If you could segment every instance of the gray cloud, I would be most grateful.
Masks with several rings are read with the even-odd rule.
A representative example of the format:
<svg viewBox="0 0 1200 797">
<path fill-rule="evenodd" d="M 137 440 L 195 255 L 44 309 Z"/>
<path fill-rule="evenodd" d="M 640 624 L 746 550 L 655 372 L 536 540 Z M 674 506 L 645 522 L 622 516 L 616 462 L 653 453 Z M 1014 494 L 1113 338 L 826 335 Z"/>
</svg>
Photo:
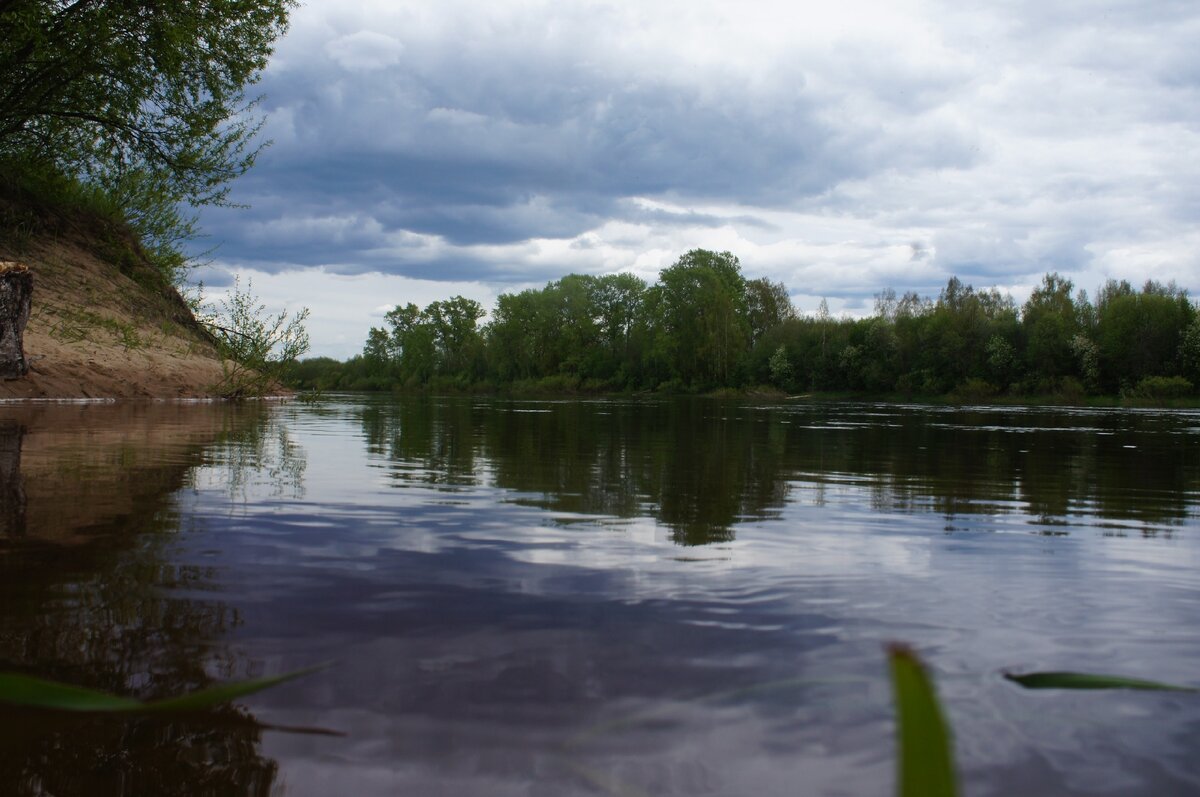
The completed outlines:
<svg viewBox="0 0 1200 797">
<path fill-rule="evenodd" d="M 447 2 L 435 7 L 366 0 L 342 4 L 314 0 L 301 8 L 262 84 L 272 146 L 233 192 L 249 209 L 206 210 L 202 220 L 223 266 L 273 272 L 318 266 L 337 274 L 379 273 L 504 285 L 540 281 L 570 272 L 631 269 L 648 276 L 694 245 L 734 250 L 750 275 L 780 279 L 807 295 L 838 296 L 858 308 L 879 288 L 935 288 L 953 273 L 976 285 L 1028 285 L 1046 270 L 1097 276 L 1156 263 L 1196 290 L 1200 262 L 1193 228 L 1200 202 L 1200 11 L 1190 2 L 1048 3 L 1016 0 L 979 9 L 937 0 L 899 5 L 861 1 L 820 11 L 764 2 L 731 8 L 716 2 L 584 5 Z"/>
<path fill-rule="evenodd" d="M 465 46 L 454 37 L 404 43 L 379 31 L 356 31 L 306 48 L 304 58 L 268 73 L 264 86 L 269 135 L 277 139 L 254 173 L 237 185 L 237 196 L 257 211 L 213 220 L 239 257 L 256 249 L 255 237 L 247 230 L 266 215 L 307 217 L 352 214 L 379 224 L 382 232 L 401 230 L 438 236 L 455 245 L 514 243 L 534 238 L 571 238 L 600 225 L 606 218 L 624 218 L 641 223 L 674 223 L 678 217 L 623 214 L 625 197 L 643 196 L 732 203 L 748 207 L 784 207 L 880 169 L 961 168 L 971 164 L 973 150 L 970 132 L 934 121 L 909 120 L 891 129 L 867 118 L 853 124 L 829 117 L 829 98 L 809 89 L 802 62 L 783 63 L 767 85 L 749 87 L 735 69 L 690 83 L 643 66 L 597 63 L 598 52 L 550 46 L 539 40 Z M 847 45 L 831 56 L 839 70 L 852 64 L 889 104 L 918 112 L 935 106 L 952 81 L 936 71 L 908 70 Z M 310 263 L 327 256 L 323 248 L 304 241 Z M 701 225 L 715 221 L 711 214 L 691 213 L 687 221 Z M 339 240 L 338 247 L 366 242 Z M 736 216 L 753 225 L 751 213 Z M 294 247 L 278 251 L 291 259 Z"/>
</svg>

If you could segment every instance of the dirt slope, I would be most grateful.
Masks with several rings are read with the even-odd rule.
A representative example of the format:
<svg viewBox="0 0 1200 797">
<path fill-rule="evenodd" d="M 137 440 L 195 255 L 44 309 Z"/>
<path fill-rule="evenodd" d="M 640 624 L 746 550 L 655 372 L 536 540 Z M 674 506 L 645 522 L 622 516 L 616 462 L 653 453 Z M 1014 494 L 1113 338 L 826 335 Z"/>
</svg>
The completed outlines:
<svg viewBox="0 0 1200 797">
<path fill-rule="evenodd" d="M 34 274 L 32 312 L 24 334 L 24 349 L 31 368 L 26 378 L 0 381 L 0 398 L 171 398 L 211 396 L 224 376 L 220 358 L 178 294 L 166 284 L 130 240 L 114 241 L 111 231 L 89 229 L 88 224 L 59 221 L 27 235 L 0 234 L 0 260 L 26 264 Z"/>
</svg>

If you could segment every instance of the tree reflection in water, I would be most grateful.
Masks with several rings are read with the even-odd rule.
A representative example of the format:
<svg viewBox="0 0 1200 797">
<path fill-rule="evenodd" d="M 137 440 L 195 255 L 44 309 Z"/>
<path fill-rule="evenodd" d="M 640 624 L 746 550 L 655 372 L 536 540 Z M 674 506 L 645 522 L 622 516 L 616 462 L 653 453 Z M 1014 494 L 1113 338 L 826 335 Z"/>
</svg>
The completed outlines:
<svg viewBox="0 0 1200 797">
<path fill-rule="evenodd" d="M 237 611 L 203 590 L 214 574 L 202 568 L 172 564 L 170 553 L 182 524 L 177 493 L 191 482 L 196 468 L 215 457 L 231 467 L 222 468 L 232 491 L 254 470 L 275 468 L 281 484 L 297 483 L 304 467 L 302 454 L 271 421 L 265 406 L 123 404 L 7 407 L 0 411 L 0 596 L 0 668 L 114 693 L 152 699 L 193 691 L 257 668 L 227 646 L 226 637 L 241 622 Z M 230 706 L 197 715 L 161 716 L 71 715 L 0 707 L 0 794 L 25 795 L 269 795 L 278 766 L 259 752 L 261 729 L 247 711 Z"/>
<path fill-rule="evenodd" d="M 1145 431 L 1173 420 L 1121 413 L 1021 410 L 970 411 L 951 408 L 865 407 L 839 404 L 763 405 L 698 398 L 654 401 L 492 401 L 416 397 L 361 406 L 361 421 L 369 452 L 387 457 L 400 465 L 389 473 L 395 481 L 454 486 L 475 483 L 485 471 L 498 487 L 518 493 L 520 501 L 558 512 L 627 518 L 650 515 L 669 529 L 673 541 L 685 546 L 732 541 L 737 523 L 774 518 L 787 503 L 823 503 L 828 491 L 847 484 L 867 488 L 873 511 L 944 514 L 949 530 L 978 517 L 1022 513 L 1034 516 L 1047 528 L 1062 526 L 1073 513 L 1088 512 L 1128 524 L 1146 534 L 1168 533 L 1188 516 L 1187 487 L 1200 477 L 1200 457 L 1191 447 L 1167 445 L 1155 450 L 1122 448 L 1130 423 Z"/>
</svg>

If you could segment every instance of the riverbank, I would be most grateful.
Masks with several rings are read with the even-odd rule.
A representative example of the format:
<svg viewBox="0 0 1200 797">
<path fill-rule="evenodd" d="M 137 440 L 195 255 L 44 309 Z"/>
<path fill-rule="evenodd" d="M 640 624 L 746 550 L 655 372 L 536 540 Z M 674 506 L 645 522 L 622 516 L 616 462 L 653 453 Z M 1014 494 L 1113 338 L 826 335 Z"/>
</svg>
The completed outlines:
<svg viewBox="0 0 1200 797">
<path fill-rule="evenodd" d="M 192 315 L 189 306 L 146 258 L 135 241 L 84 217 L 56 216 L 25 207 L 0 195 L 0 217 L 7 222 L 0 231 L 0 261 L 27 266 L 34 278 L 32 309 L 24 334 L 24 352 L 30 367 L 25 377 L 0 381 L 0 399 L 53 398 L 188 398 L 217 396 L 225 373 L 214 345 Z"/>
<path fill-rule="evenodd" d="M 1134 396 L 1055 394 L 1012 396 L 965 397 L 941 394 L 933 395 L 836 391 L 816 391 L 792 394 L 767 386 L 755 386 L 747 388 L 726 388 L 700 393 L 661 391 L 568 390 L 548 388 L 534 384 L 497 386 L 487 383 L 482 383 L 466 388 L 402 388 L 391 390 L 335 390 L 330 393 L 409 396 L 484 396 L 533 400 L 608 399 L 631 398 L 635 399 L 670 398 L 684 396 L 720 400 L 759 401 L 771 403 L 874 403 L 904 405 L 1024 407 L 1081 407 L 1103 409 L 1200 409 L 1200 397 L 1157 398 Z M 307 384 L 298 387 L 311 395 L 319 398 L 324 392 Z"/>
</svg>

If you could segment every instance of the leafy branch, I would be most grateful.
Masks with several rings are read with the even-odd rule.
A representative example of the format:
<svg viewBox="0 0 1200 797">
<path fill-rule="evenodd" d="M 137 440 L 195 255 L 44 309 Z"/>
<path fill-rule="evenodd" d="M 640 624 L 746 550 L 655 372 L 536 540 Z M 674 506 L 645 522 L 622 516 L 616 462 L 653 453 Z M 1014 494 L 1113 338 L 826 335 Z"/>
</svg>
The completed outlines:
<svg viewBox="0 0 1200 797">
<path fill-rule="evenodd" d="M 306 307 L 291 316 L 285 308 L 273 316 L 252 292 L 252 285 L 249 281 L 244 291 L 236 280 L 233 290 L 214 306 L 197 303 L 197 319 L 211 334 L 223 359 L 223 380 L 212 388 L 219 395 L 229 398 L 240 398 L 266 395 L 277 390 L 284 374 L 298 358 L 308 351 L 310 343 L 305 324 L 310 312 Z"/>
</svg>

